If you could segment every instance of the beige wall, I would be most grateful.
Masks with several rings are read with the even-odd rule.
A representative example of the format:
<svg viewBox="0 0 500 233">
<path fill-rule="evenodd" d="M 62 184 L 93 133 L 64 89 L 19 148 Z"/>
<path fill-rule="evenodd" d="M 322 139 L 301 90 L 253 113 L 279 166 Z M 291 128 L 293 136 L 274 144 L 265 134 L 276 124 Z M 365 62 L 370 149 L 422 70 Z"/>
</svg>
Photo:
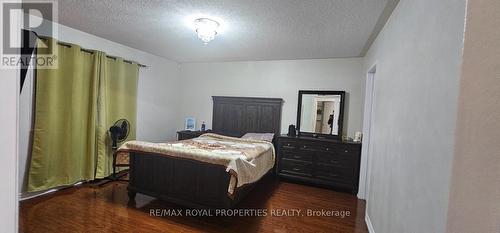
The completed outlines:
<svg viewBox="0 0 500 233">
<path fill-rule="evenodd" d="M 449 202 L 448 233 L 463 232 L 500 233 L 500 88 L 500 0 L 473 0 L 468 2 L 468 9 L 465 38 L 465 43 L 459 101 L 455 153 Z"/>
</svg>

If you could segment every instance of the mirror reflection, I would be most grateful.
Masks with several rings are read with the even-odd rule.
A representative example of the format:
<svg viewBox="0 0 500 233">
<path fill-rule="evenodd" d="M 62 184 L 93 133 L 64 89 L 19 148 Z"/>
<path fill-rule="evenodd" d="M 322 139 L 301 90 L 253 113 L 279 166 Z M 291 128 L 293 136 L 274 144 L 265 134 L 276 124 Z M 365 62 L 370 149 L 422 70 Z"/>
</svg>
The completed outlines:
<svg viewBox="0 0 500 233">
<path fill-rule="evenodd" d="M 300 124 L 300 131 L 318 134 L 339 135 L 339 121 L 341 102 L 341 95 L 331 95 L 309 94 L 303 94 L 302 96 Z"/>
</svg>

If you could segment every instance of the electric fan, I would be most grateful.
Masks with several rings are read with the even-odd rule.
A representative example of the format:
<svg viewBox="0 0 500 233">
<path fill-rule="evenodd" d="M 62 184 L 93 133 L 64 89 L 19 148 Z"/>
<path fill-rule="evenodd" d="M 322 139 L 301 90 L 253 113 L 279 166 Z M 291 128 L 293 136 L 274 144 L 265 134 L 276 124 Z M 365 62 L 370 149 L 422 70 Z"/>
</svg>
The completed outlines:
<svg viewBox="0 0 500 233">
<path fill-rule="evenodd" d="M 117 149 L 117 143 L 122 142 L 128 137 L 130 127 L 130 123 L 125 119 L 120 119 L 113 124 L 113 126 L 111 126 L 109 130 L 112 141 L 112 149 L 115 150 Z"/>
<path fill-rule="evenodd" d="M 126 164 L 116 164 L 116 158 L 117 154 L 116 151 L 118 147 L 117 144 L 124 141 L 128 136 L 130 129 L 130 123 L 125 119 L 121 119 L 117 121 L 109 128 L 109 130 L 112 142 L 113 158 L 112 164 L 113 168 L 112 180 L 118 180 L 116 176 L 116 167 L 127 167 L 130 165 Z"/>
</svg>

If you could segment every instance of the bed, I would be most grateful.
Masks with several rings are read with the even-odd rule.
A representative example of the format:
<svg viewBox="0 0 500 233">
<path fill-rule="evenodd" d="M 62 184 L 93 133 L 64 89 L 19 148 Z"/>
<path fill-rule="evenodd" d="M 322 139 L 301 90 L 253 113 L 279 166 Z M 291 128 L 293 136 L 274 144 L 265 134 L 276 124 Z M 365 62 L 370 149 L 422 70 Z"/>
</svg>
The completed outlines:
<svg viewBox="0 0 500 233">
<path fill-rule="evenodd" d="M 130 166 L 128 192 L 130 200 L 134 200 L 136 193 L 141 193 L 190 208 L 232 208 L 247 195 L 264 175 L 272 172 L 274 163 L 270 164 L 268 160 L 257 160 L 265 153 L 274 153 L 274 148 L 272 144 L 268 145 L 262 141 L 237 139 L 248 132 L 257 133 L 269 133 L 280 134 L 281 120 L 282 99 L 272 98 L 228 97 L 213 96 L 213 104 L 212 133 L 191 140 L 161 144 L 160 149 L 153 149 L 147 145 L 132 145 L 118 150 L 128 154 Z M 244 160 L 233 160 L 233 165 L 219 161 L 215 162 L 200 159 L 195 152 L 198 148 L 193 148 L 191 153 L 185 153 L 186 149 L 206 140 L 226 145 L 226 144 L 233 148 L 245 147 L 246 142 L 258 149 L 252 157 L 257 163 L 266 164 L 259 170 L 248 164 L 244 164 Z M 260 174 L 252 174 L 253 171 Z M 243 152 L 248 155 L 248 151 Z"/>
</svg>

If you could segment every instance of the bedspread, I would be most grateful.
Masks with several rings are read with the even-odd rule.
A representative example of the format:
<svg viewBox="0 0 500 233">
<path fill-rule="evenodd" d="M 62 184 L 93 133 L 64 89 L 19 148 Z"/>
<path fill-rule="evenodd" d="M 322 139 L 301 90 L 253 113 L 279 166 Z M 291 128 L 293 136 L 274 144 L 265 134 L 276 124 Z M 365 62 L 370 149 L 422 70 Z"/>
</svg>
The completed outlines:
<svg viewBox="0 0 500 233">
<path fill-rule="evenodd" d="M 212 133 L 208 133 L 196 138 L 180 141 L 161 143 L 155 143 L 139 141 L 129 141 L 123 144 L 117 151 L 119 157 L 128 159 L 128 153 L 133 152 L 141 152 L 154 153 L 162 155 L 178 157 L 195 160 L 212 164 L 216 164 L 224 166 L 227 172 L 231 174 L 231 178 L 228 190 L 229 195 L 234 194 L 235 189 L 247 184 L 256 182 L 271 169 L 275 166 L 275 152 L 273 144 L 269 142 L 258 140 L 251 140 L 224 136 Z"/>
</svg>

